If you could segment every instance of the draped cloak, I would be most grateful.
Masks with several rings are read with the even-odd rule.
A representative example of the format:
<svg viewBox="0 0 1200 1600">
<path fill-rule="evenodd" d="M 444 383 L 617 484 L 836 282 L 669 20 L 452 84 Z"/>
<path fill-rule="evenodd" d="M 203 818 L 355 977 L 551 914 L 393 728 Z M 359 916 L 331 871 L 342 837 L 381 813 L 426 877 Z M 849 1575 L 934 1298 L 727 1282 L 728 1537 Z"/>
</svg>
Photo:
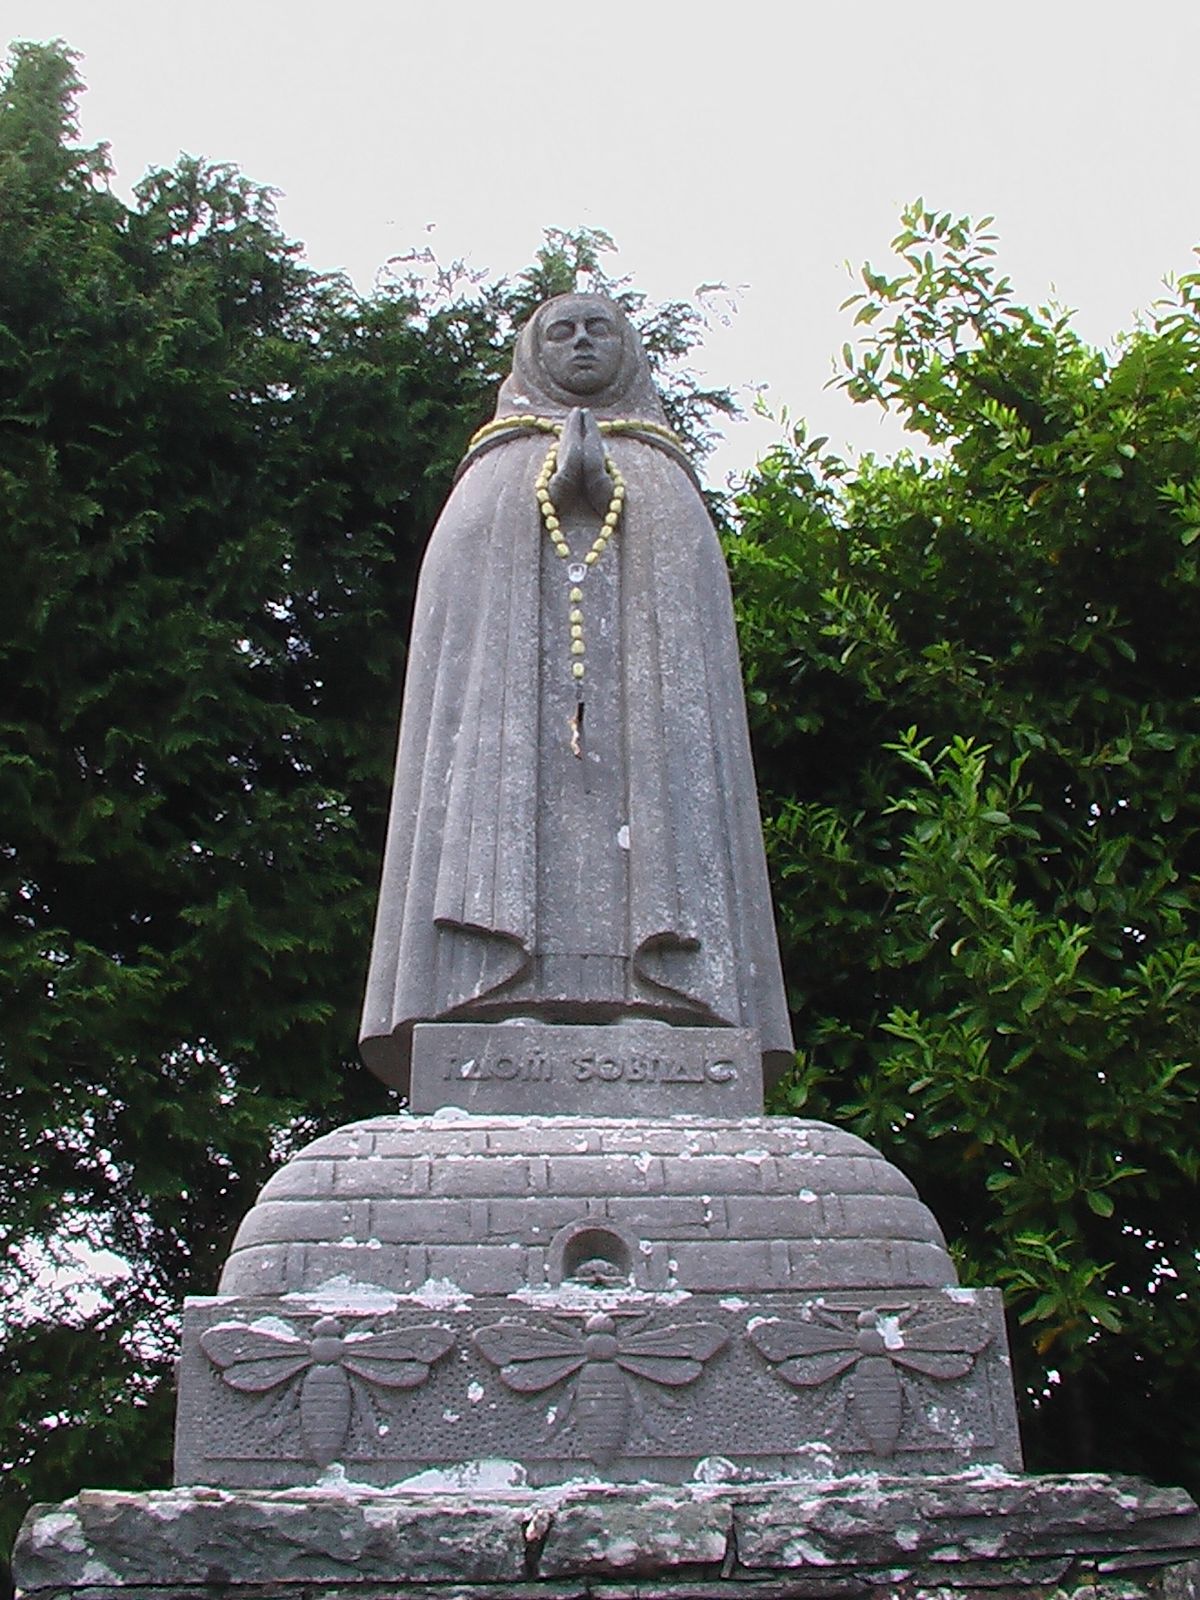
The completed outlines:
<svg viewBox="0 0 1200 1600">
<path fill-rule="evenodd" d="M 545 1014 L 556 1021 L 608 1019 L 584 992 L 548 998 L 534 980 L 558 888 L 538 860 L 558 849 L 550 769 L 578 772 L 553 695 L 574 695 L 559 595 L 568 580 L 544 533 L 533 488 L 549 440 L 517 429 L 470 454 L 430 539 L 417 586 L 392 803 L 361 1037 L 363 1060 L 387 1082 L 406 1088 L 412 1025 L 423 1020 Z M 601 593 L 593 578 L 604 568 L 617 608 L 610 620 L 588 615 L 592 633 L 604 624 L 608 735 L 617 791 L 613 814 L 562 839 L 562 850 L 619 887 L 607 909 L 615 955 L 628 969 L 626 1012 L 686 1023 L 757 1029 L 769 1072 L 791 1062 L 792 1043 L 771 907 L 727 573 L 713 526 L 691 474 L 676 452 L 634 432 L 607 436 L 607 451 L 627 482 L 627 496 L 617 533 L 584 586 L 585 595 Z M 558 391 L 537 362 L 537 339 L 552 302 L 524 330 L 496 414 L 564 417 L 580 398 Z M 595 416 L 662 420 L 638 339 L 617 309 L 604 302 L 626 341 L 621 371 L 608 391 L 587 401 Z"/>
</svg>

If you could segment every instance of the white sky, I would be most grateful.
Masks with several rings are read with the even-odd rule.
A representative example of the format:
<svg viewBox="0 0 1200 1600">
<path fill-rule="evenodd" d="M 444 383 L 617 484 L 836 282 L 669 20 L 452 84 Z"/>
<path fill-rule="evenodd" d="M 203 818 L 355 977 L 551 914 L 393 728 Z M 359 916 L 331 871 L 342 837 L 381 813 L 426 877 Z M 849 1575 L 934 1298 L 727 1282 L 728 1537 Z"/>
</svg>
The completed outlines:
<svg viewBox="0 0 1200 1600">
<path fill-rule="evenodd" d="M 919 194 L 939 210 L 997 216 L 1001 264 L 1026 302 L 1054 298 L 1076 309 L 1083 336 L 1103 344 L 1158 294 L 1164 273 L 1192 270 L 1200 234 L 1200 0 L 1008 0 L 1008 4 L 744 0 L 732 6 L 659 0 L 609 0 L 604 6 L 530 5 L 522 0 L 339 0 L 0 0 L 0 38 L 64 38 L 84 56 L 83 136 L 110 142 L 120 191 L 181 152 L 235 162 L 253 179 L 281 189 L 280 220 L 318 268 L 345 267 L 365 289 L 385 259 L 424 243 L 499 275 L 527 265 L 546 226 L 603 226 L 621 246 L 616 265 L 653 297 L 688 297 L 699 284 L 721 281 L 742 291 L 732 327 L 715 327 L 701 363 L 713 379 L 740 388 L 755 382 L 838 445 L 890 450 L 897 435 L 825 385 L 851 319 L 836 308 L 851 290 L 844 263 L 885 262 L 901 205 Z M 734 425 L 714 464 L 717 474 L 746 466 L 773 434 L 767 423 Z"/>
</svg>

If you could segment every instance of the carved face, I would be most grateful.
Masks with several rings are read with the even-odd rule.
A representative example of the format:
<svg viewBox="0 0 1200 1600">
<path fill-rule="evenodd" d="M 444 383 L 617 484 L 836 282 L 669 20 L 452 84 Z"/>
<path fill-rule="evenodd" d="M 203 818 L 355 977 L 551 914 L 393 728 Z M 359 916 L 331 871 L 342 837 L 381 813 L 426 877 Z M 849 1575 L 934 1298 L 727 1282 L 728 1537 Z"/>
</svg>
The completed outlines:
<svg viewBox="0 0 1200 1600">
<path fill-rule="evenodd" d="M 581 298 L 576 300 L 564 300 L 542 330 L 540 355 L 544 369 L 558 387 L 570 393 L 585 396 L 598 394 L 612 384 L 619 370 L 622 356 L 622 336 L 616 321 L 597 301 Z"/>
</svg>

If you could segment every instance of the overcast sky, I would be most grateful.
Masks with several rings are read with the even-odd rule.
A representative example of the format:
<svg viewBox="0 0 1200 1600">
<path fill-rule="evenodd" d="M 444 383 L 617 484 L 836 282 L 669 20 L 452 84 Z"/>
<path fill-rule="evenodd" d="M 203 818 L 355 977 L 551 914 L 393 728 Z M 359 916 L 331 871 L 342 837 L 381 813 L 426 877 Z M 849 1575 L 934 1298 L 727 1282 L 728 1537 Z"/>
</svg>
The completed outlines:
<svg viewBox="0 0 1200 1600">
<path fill-rule="evenodd" d="M 1054 298 L 1076 309 L 1084 337 L 1104 344 L 1158 294 L 1164 274 L 1191 270 L 1200 233 L 1200 0 L 1009 0 L 1005 5 L 927 0 L 921 5 L 758 0 L 718 5 L 660 0 L 610 0 L 603 6 L 431 0 L 201 0 L 0 0 L 1 31 L 9 38 L 63 38 L 82 54 L 84 137 L 109 142 L 123 194 L 150 166 L 171 164 L 180 151 L 237 164 L 252 178 L 280 189 L 280 220 L 318 268 L 344 268 L 366 289 L 386 259 L 423 244 L 499 275 L 527 265 L 545 227 L 602 226 L 621 246 L 616 265 L 654 297 L 683 297 L 716 280 L 739 291 L 732 326 L 715 325 L 702 362 L 711 377 L 739 389 L 754 383 L 844 447 L 890 449 L 896 436 L 824 383 L 848 330 L 846 262 L 885 261 L 901 205 L 920 194 L 936 209 L 997 217 L 1002 265 L 1026 302 Z M 731 427 L 717 471 L 747 466 L 772 433 L 764 423 Z"/>
</svg>

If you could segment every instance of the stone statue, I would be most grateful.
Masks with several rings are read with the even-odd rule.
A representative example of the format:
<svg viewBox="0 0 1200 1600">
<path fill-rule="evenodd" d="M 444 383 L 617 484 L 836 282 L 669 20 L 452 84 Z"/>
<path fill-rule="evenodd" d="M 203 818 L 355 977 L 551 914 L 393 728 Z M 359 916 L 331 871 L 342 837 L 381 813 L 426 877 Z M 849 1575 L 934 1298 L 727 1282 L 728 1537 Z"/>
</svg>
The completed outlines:
<svg viewBox="0 0 1200 1600">
<path fill-rule="evenodd" d="M 299 1152 L 271 1178 L 237 1233 L 216 1298 L 190 1302 L 183 1340 L 177 1462 L 181 1483 L 301 1486 L 338 1461 L 355 1483 L 389 1484 L 502 1459 L 539 1486 L 591 1471 L 613 1483 L 705 1481 L 706 1461 L 760 1480 L 813 1473 L 942 1471 L 1020 1464 L 998 1291 L 960 1288 L 939 1227 L 905 1178 L 858 1137 L 821 1123 L 762 1115 L 763 1065 L 791 1048 L 756 803 L 728 582 L 716 536 L 677 438 L 666 426 L 639 341 L 617 306 L 576 294 L 543 305 L 521 334 L 495 419 L 476 434 L 430 544 L 418 591 L 389 836 L 363 1032 L 366 1061 L 410 1096 L 407 1110 L 340 1128 Z"/>
<path fill-rule="evenodd" d="M 574 295 L 543 306 L 522 334 L 495 420 L 477 434 L 429 547 L 418 597 L 362 1048 L 381 1076 L 411 1089 L 409 1109 L 338 1128 L 297 1152 L 271 1177 L 237 1232 L 216 1296 L 188 1299 L 182 1328 L 175 1490 L 127 1495 L 92 1491 L 31 1513 L 17 1553 L 22 1591 L 37 1600 L 236 1599 L 305 1589 L 318 1600 L 345 1595 L 348 1579 L 399 1594 L 630 1592 L 631 1575 L 659 1593 L 984 1593 L 1091 1592 L 1097 1569 L 1128 1573 L 1198 1548 L 1193 1505 L 1123 1478 L 1023 1479 L 1000 1291 L 960 1286 L 936 1221 L 902 1175 L 859 1137 L 819 1122 L 761 1115 L 762 1061 L 789 1051 L 728 590 L 716 538 L 677 440 L 665 426 L 637 338 L 615 305 Z"/>
<path fill-rule="evenodd" d="M 364 1059 L 384 1080 L 406 1087 L 412 1025 L 435 1019 L 601 1024 L 636 1019 L 755 1030 L 769 1068 L 790 1062 L 792 1046 L 770 901 L 728 582 L 721 551 L 690 466 L 665 418 L 640 341 L 619 306 L 602 297 L 570 294 L 543 305 L 522 332 L 494 420 L 474 437 L 426 552 L 416 601 L 389 830 L 361 1038 Z"/>
</svg>

